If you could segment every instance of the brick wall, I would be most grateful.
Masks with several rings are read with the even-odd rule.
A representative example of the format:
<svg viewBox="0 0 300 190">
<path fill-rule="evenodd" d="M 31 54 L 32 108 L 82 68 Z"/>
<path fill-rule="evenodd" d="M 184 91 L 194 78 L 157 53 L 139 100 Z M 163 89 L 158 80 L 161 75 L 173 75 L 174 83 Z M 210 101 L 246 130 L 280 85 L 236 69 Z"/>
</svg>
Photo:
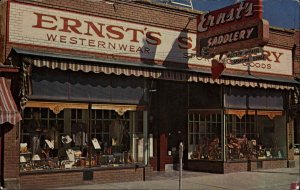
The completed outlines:
<svg viewBox="0 0 300 190">
<path fill-rule="evenodd" d="M 91 180 L 84 180 L 84 171 L 72 171 L 47 173 L 31 174 L 22 174 L 20 177 L 20 183 L 21 189 L 36 189 L 55 188 L 80 185 L 95 183 L 108 183 L 119 182 L 136 181 L 140 181 L 144 180 L 144 168 L 137 168 L 119 169 L 115 168 L 110 170 L 105 170 L 91 171 L 93 176 Z"/>
<path fill-rule="evenodd" d="M 295 30 L 294 38 L 295 48 L 294 66 L 294 72 L 296 77 L 300 78 L 300 30 Z"/>
<path fill-rule="evenodd" d="M 262 167 L 263 169 L 267 169 L 282 168 L 286 168 L 287 166 L 287 161 L 285 160 L 273 160 L 271 161 L 263 161 L 262 163 Z"/>
<path fill-rule="evenodd" d="M 224 173 L 242 172 L 247 171 L 248 171 L 248 162 L 233 162 L 231 163 L 224 163 Z"/>
<path fill-rule="evenodd" d="M 180 30 L 187 25 L 187 29 L 196 32 L 196 18 L 191 21 L 188 18 L 188 16 L 194 17 L 196 13 L 200 13 L 200 11 L 186 11 L 177 9 L 169 8 L 172 6 L 164 6 L 155 4 L 148 1 L 140 1 L 132 3 L 133 2 L 119 1 L 115 2 L 114 5 L 99 1 L 87 0 L 88 1 L 72 0 L 54 0 L 50 1 L 44 0 L 14 0 L 12 1 L 20 2 L 29 3 L 57 8 L 79 12 L 86 13 L 103 17 L 110 18 L 115 18 L 120 19 L 157 26 L 172 29 L 176 29 Z"/>
<path fill-rule="evenodd" d="M 12 185 L 16 181 L 18 181 L 19 175 L 19 140 L 17 137 L 17 131 L 18 127 L 9 125 L 4 125 L 5 129 L 4 140 L 4 171 L 5 185 L 8 186 Z"/>
<path fill-rule="evenodd" d="M 138 168 L 136 169 L 129 169 L 111 170 L 99 171 L 95 171 L 93 175 L 94 178 L 93 181 L 99 183 L 110 183 L 124 181 L 142 181 L 144 177 L 144 169 L 142 168 Z"/>
<path fill-rule="evenodd" d="M 6 20 L 6 5 L 8 4 L 1 2 L 0 3 L 0 62 L 4 62 L 5 55 L 4 51 L 5 43 L 5 34 L 6 24 L 5 26 Z"/>
<path fill-rule="evenodd" d="M 291 50 L 293 48 L 294 42 L 294 31 L 292 30 L 279 29 L 271 27 L 270 30 L 270 37 L 268 45 L 272 45 L 271 46 L 280 48 L 289 49 Z"/>
<path fill-rule="evenodd" d="M 20 176 L 20 183 L 21 189 L 40 189 L 51 188 L 68 186 L 77 185 L 83 184 L 83 173 L 81 172 L 69 172 L 65 173 L 56 173 L 42 174 L 24 175 Z"/>
</svg>

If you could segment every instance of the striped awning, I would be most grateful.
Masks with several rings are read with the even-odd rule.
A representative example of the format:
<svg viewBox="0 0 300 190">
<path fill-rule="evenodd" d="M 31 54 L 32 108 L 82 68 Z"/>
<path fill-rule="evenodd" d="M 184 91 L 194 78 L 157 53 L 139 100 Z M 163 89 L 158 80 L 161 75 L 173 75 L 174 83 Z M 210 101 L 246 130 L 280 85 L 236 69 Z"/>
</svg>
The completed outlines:
<svg viewBox="0 0 300 190">
<path fill-rule="evenodd" d="M 4 77 L 0 77 L 0 124 L 6 123 L 6 122 L 10 123 L 14 125 L 20 121 L 21 120 L 21 116 L 17 108 L 13 98 L 9 87 L 5 78 Z"/>
<path fill-rule="evenodd" d="M 28 57 L 24 60 L 32 65 L 39 67 L 45 67 L 53 69 L 67 70 L 88 72 L 110 74 L 122 75 L 129 76 L 144 77 L 158 79 L 178 81 L 195 82 L 200 82 L 214 84 L 219 84 L 243 87 L 263 88 L 268 89 L 266 88 L 285 90 L 294 90 L 295 85 L 288 82 L 267 81 L 259 80 L 252 76 L 248 76 L 248 78 L 234 77 L 229 77 L 225 76 L 217 79 L 212 79 L 212 77 L 207 73 L 196 72 L 190 69 L 180 70 L 171 70 L 162 66 L 143 67 L 143 65 L 137 66 L 130 66 L 125 64 L 121 65 L 111 64 L 102 64 L 98 62 L 96 63 L 75 61 L 71 60 L 49 59 L 45 59 L 37 57 Z"/>
<path fill-rule="evenodd" d="M 197 82 L 213 84 L 237 86 L 240 87 L 247 87 L 284 90 L 294 90 L 299 83 L 292 79 L 285 79 L 266 77 L 258 77 L 251 75 L 239 75 L 225 74 L 221 77 L 217 79 L 212 79 L 210 71 L 188 68 L 174 68 L 156 64 L 136 63 L 127 62 L 115 60 L 105 60 L 92 57 L 85 57 L 46 53 L 37 52 L 33 52 L 21 49 L 14 49 L 18 54 L 23 55 L 23 66 L 25 76 L 30 76 L 31 66 L 40 67 L 45 67 L 55 69 L 77 71 L 98 73 L 111 74 L 130 76 L 143 77 L 166 80 L 190 82 Z"/>
</svg>

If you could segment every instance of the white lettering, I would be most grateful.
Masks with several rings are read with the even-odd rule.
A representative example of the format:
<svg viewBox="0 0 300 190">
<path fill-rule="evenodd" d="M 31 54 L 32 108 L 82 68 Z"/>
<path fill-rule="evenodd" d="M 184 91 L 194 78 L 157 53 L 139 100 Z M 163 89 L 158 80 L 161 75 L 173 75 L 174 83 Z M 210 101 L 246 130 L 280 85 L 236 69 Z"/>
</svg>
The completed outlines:
<svg viewBox="0 0 300 190">
<path fill-rule="evenodd" d="M 241 2 L 238 8 L 237 7 L 237 11 L 236 14 L 235 19 L 238 20 L 241 18 L 241 11 L 247 8 L 247 7 L 244 2 Z"/>
<path fill-rule="evenodd" d="M 250 39 L 249 38 L 252 33 L 254 29 L 255 28 L 249 28 L 251 29 L 247 29 L 247 34 L 246 39 Z"/>
<path fill-rule="evenodd" d="M 204 24 L 206 20 L 206 15 L 209 13 L 205 13 L 201 15 L 200 19 L 200 23 L 198 25 L 198 30 L 199 32 L 203 32 L 207 30 L 209 28 L 205 27 L 204 28 Z"/>
<path fill-rule="evenodd" d="M 253 9 L 253 3 L 248 3 L 250 2 L 244 3 L 246 2 L 241 2 L 237 8 L 232 8 L 228 11 L 224 12 L 224 11 L 217 14 L 216 13 L 215 11 L 210 14 L 211 13 L 205 13 L 201 15 L 199 19 L 200 21 L 197 28 L 199 33 L 207 31 L 210 27 L 213 27 L 222 24 L 235 21 L 235 20 L 239 20 L 243 18 L 244 17 L 248 17 L 253 15 L 254 14 Z"/>
<path fill-rule="evenodd" d="M 234 31 L 230 33 L 220 35 L 211 37 L 209 38 L 208 39 L 207 44 L 208 42 L 208 47 L 212 47 L 220 45 L 223 45 L 229 43 L 236 42 L 241 40 L 250 39 L 252 32 L 253 34 L 254 29 L 253 26 L 252 28 L 244 29 L 238 31 Z M 246 37 L 245 35 L 246 33 Z"/>
</svg>

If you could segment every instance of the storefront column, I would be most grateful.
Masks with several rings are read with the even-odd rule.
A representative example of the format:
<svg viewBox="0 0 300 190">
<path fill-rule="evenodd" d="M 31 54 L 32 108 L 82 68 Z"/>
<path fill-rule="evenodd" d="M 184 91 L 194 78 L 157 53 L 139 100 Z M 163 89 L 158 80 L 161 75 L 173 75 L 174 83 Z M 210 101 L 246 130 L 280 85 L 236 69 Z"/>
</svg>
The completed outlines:
<svg viewBox="0 0 300 190">
<path fill-rule="evenodd" d="M 149 111 L 145 110 L 143 112 L 143 135 L 144 139 L 143 144 L 144 156 L 143 154 L 144 160 L 144 164 L 147 165 L 148 165 L 149 155 L 148 148 L 149 150 L 148 143 L 148 122 L 149 124 L 148 117 L 148 112 Z M 148 82 L 146 79 L 144 82 L 144 89 L 147 89 L 145 90 L 144 91 L 144 101 L 148 103 L 147 109 L 151 108 L 150 107 L 151 102 L 150 97 L 150 89 L 148 89 Z"/>
<path fill-rule="evenodd" d="M 144 146 L 143 144 L 144 148 L 144 164 L 147 165 L 148 165 L 149 154 L 148 153 L 148 111 L 143 111 L 143 130 L 144 142 L 143 140 Z"/>
<path fill-rule="evenodd" d="M 221 139 L 222 155 L 222 160 L 225 161 L 226 161 L 226 146 L 225 148 L 226 144 L 226 125 L 225 121 L 226 121 L 224 110 L 222 110 L 222 114 L 221 121 L 222 125 L 221 132 Z"/>
<path fill-rule="evenodd" d="M 294 138 L 294 120 L 292 118 L 288 117 L 287 118 L 287 129 L 286 127 L 287 135 L 287 147 L 286 145 L 287 153 L 287 167 L 291 168 L 295 167 L 294 148 L 293 150 Z"/>
</svg>

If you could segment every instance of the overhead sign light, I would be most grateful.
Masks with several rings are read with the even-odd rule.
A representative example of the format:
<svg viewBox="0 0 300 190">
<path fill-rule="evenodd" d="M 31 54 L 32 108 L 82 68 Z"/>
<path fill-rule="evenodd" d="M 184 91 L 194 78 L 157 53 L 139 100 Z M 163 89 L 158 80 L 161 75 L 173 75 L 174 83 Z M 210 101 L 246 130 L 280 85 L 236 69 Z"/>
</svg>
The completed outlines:
<svg viewBox="0 0 300 190">
<path fill-rule="evenodd" d="M 197 52 L 198 56 L 205 57 L 203 49 L 205 49 L 205 52 L 209 52 L 208 54 L 212 56 L 230 51 L 235 51 L 243 49 L 247 49 L 259 46 L 262 46 L 266 45 L 269 39 L 269 23 L 265 20 L 262 19 L 262 0 L 248 0 L 217 10 L 207 13 L 198 16 L 197 35 Z"/>
</svg>

